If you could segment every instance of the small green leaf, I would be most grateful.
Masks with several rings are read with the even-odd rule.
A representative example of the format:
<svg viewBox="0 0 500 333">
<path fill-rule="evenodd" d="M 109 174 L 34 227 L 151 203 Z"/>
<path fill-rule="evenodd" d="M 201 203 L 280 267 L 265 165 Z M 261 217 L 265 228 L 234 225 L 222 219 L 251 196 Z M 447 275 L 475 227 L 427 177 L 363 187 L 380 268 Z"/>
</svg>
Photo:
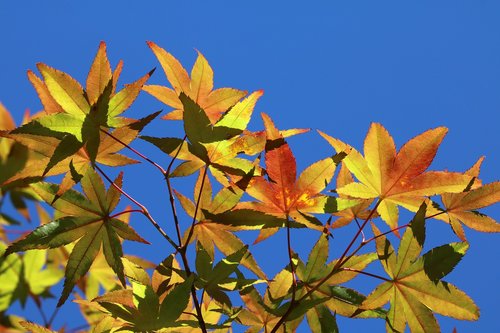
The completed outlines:
<svg viewBox="0 0 500 333">
<path fill-rule="evenodd" d="M 336 316 L 332 314 L 330 310 L 323 304 L 320 304 L 307 311 L 306 316 L 312 333 L 321 333 L 325 332 L 338 333 L 339 331 L 336 320 Z"/>
<path fill-rule="evenodd" d="M 169 293 L 164 299 L 160 306 L 159 315 L 159 325 L 163 327 L 172 325 L 179 317 L 187 306 L 191 295 L 191 289 L 195 275 L 191 275 L 186 281 L 180 284 L 174 286 L 172 290 Z"/>
</svg>

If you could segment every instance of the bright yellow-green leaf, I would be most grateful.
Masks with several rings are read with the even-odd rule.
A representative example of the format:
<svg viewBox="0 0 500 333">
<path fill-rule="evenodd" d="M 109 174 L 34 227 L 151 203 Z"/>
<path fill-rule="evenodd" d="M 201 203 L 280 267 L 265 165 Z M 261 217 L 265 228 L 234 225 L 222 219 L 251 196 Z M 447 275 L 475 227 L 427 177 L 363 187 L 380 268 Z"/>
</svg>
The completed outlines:
<svg viewBox="0 0 500 333">
<path fill-rule="evenodd" d="M 51 95 L 54 99 L 67 113 L 78 117 L 82 117 L 90 112 L 90 106 L 85 96 L 83 88 L 77 81 L 67 74 L 54 68 L 41 63 L 40 62 L 37 66 L 44 79 L 46 85 Z"/>
<path fill-rule="evenodd" d="M 434 332 L 439 331 L 439 326 L 432 312 L 464 320 L 478 320 L 479 310 L 472 300 L 463 292 L 454 286 L 441 280 L 445 276 L 450 272 L 463 256 L 468 247 L 467 243 L 454 243 L 435 248 L 418 258 L 425 240 L 425 222 L 426 206 L 423 204 L 406 230 L 401 240 L 397 256 L 387 238 L 374 227 L 379 258 L 390 278 L 374 290 L 361 305 L 362 309 L 370 309 L 381 306 L 388 301 L 392 304 L 387 317 L 387 326 L 390 331 L 403 331 L 407 323 L 412 332 Z"/>
</svg>

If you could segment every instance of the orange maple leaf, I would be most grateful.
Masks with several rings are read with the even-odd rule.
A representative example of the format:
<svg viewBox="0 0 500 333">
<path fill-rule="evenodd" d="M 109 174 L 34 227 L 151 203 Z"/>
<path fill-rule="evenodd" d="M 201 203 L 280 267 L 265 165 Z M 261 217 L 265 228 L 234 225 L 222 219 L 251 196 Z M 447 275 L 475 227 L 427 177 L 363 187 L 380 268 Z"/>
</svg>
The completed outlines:
<svg viewBox="0 0 500 333">
<path fill-rule="evenodd" d="M 247 94 L 245 91 L 229 88 L 221 88 L 213 90 L 213 71 L 209 64 L 200 51 L 191 72 L 191 77 L 176 58 L 159 46 L 152 42 L 147 43 L 159 61 L 173 89 L 164 86 L 156 85 L 148 85 L 143 87 L 143 90 L 147 92 L 165 104 L 174 108 L 174 110 L 163 117 L 163 119 L 176 120 L 182 120 L 183 105 L 179 97 L 182 91 L 205 111 L 208 117 L 213 124 L 231 107 Z"/>
<path fill-rule="evenodd" d="M 305 218 L 307 213 L 324 213 L 329 203 L 336 201 L 335 208 L 340 210 L 340 206 L 348 206 L 353 204 L 352 200 L 342 200 L 321 194 L 333 177 L 336 167 L 341 158 L 337 155 L 315 162 L 304 170 L 297 179 L 296 160 L 289 146 L 268 115 L 262 113 L 266 134 L 265 163 L 268 180 L 265 176 L 254 177 L 251 181 L 247 190 L 248 194 L 258 200 L 258 202 L 242 202 L 237 205 L 237 209 L 250 209 L 277 216 L 294 219 L 310 228 L 323 231 L 323 225 L 319 223 L 314 223 L 312 219 Z M 276 232 L 277 228 L 262 229 L 258 242 Z"/>
<path fill-rule="evenodd" d="M 424 197 L 449 192 L 459 192 L 464 190 L 472 178 L 468 175 L 454 172 L 436 171 L 425 171 L 431 163 L 443 138 L 448 131 L 444 126 L 429 130 L 411 139 L 397 152 L 393 139 L 388 132 L 381 124 L 372 123 L 365 139 L 364 146 L 364 157 L 355 149 L 349 145 L 322 132 L 319 132 L 334 148 L 338 152 L 344 151 L 348 153 L 343 162 L 360 182 L 350 183 L 336 190 L 339 194 L 364 199 L 378 198 L 377 211 L 382 219 L 392 228 L 397 228 L 399 212 L 397 205 L 405 206 L 408 202 L 414 205 L 416 201 L 422 202 Z"/>
<path fill-rule="evenodd" d="M 484 158 L 482 156 L 465 174 L 473 177 L 474 181 L 470 188 L 460 193 L 445 193 L 440 196 L 444 207 L 444 211 L 435 210 L 436 212 L 431 211 L 427 213 L 435 218 L 449 223 L 455 233 L 462 241 L 466 241 L 466 237 L 462 225 L 462 223 L 469 227 L 478 231 L 487 232 L 500 232 L 500 224 L 490 217 L 478 212 L 477 209 L 483 208 L 494 204 L 500 202 L 500 182 L 498 181 L 483 185 L 479 179 L 478 181 L 480 166 Z"/>
</svg>

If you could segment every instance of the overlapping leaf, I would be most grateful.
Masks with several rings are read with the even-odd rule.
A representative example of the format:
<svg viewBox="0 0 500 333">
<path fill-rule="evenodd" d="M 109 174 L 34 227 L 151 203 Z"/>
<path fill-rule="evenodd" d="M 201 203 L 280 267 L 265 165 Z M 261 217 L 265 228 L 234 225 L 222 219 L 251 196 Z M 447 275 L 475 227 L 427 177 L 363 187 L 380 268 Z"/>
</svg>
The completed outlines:
<svg viewBox="0 0 500 333">
<path fill-rule="evenodd" d="M 201 243 L 197 243 L 196 267 L 197 277 L 195 284 L 198 289 L 203 289 L 205 293 L 215 300 L 223 309 L 230 309 L 232 306 L 231 298 L 227 295 L 227 291 L 241 290 L 251 285 L 264 282 L 264 280 L 246 279 L 238 269 L 239 264 L 248 252 L 248 246 L 244 246 L 221 260 L 217 264 L 213 265 L 213 260 L 207 252 L 202 246 Z"/>
<path fill-rule="evenodd" d="M 289 296 L 292 279 L 290 271 L 285 269 L 276 275 L 269 284 L 263 297 L 253 286 L 246 288 L 240 294 L 245 306 L 238 316 L 238 321 L 249 327 L 246 332 L 256 333 L 263 331 L 270 332 L 273 327 L 277 324 L 280 319 L 280 315 L 275 313 L 277 308 L 279 307 L 286 296 Z M 304 313 L 298 317 L 292 318 L 279 328 L 277 332 L 283 333 L 288 332 L 294 332 L 303 319 Z"/>
<path fill-rule="evenodd" d="M 120 192 L 112 186 L 106 192 L 101 178 L 90 168 L 82 180 L 82 185 L 85 195 L 72 190 L 65 192 L 57 201 L 53 203 L 53 207 L 58 210 L 61 217 L 47 224 L 42 225 L 25 237 L 15 242 L 8 247 L 5 255 L 15 252 L 34 249 L 55 248 L 77 241 L 69 257 L 66 267 L 64 288 L 58 304 L 63 304 L 68 297 L 76 282 L 85 275 L 102 247 L 107 262 L 117 275 L 124 286 L 125 282 L 124 270 L 121 258 L 123 254 L 120 238 L 134 241 L 145 242 L 134 230 L 121 220 L 111 217 L 111 213 L 119 202 Z M 49 203 L 53 202 L 58 190 L 56 185 L 42 182 L 32 186 L 38 195 Z M 114 183 L 121 187 L 121 174 Z"/>
<path fill-rule="evenodd" d="M 333 213 L 333 215 L 339 217 L 330 225 L 333 229 L 342 227 L 348 224 L 354 220 L 358 221 L 358 219 L 362 221 L 366 219 L 370 216 L 371 211 L 368 209 L 373 201 L 373 199 L 362 199 L 359 203 L 352 207 L 347 208 Z M 344 163 L 342 161 L 340 170 L 337 176 L 336 181 L 337 188 L 341 188 L 349 184 L 354 182 L 352 175 L 348 170 Z M 344 198 L 350 198 L 349 196 L 339 195 L 339 197 Z M 377 217 L 377 213 L 372 213 L 371 216 L 373 217 Z"/>
<path fill-rule="evenodd" d="M 212 260 L 215 258 L 214 245 L 226 256 L 233 254 L 245 245 L 238 237 L 233 234 L 233 231 L 244 230 L 246 226 L 229 226 L 221 223 L 217 223 L 217 219 L 211 220 L 206 217 L 212 216 L 226 212 L 234 208 L 244 194 L 245 187 L 248 180 L 244 178 L 231 186 L 223 188 L 212 198 L 212 188 L 210 178 L 201 171 L 194 190 L 194 197 L 198 196 L 201 190 L 200 204 L 198 208 L 197 217 L 198 222 L 195 224 L 190 241 L 199 241 Z M 266 276 L 255 260 L 250 251 L 247 251 L 240 263 L 249 269 L 262 279 L 266 279 Z M 196 204 L 180 193 L 176 192 L 176 195 L 185 211 L 190 217 L 194 217 Z M 185 241 L 190 232 L 189 228 L 186 232 Z"/>
<path fill-rule="evenodd" d="M 8 182 L 9 178 L 12 178 L 28 165 L 37 164 L 40 160 L 41 156 L 6 136 L 8 131 L 15 129 L 16 126 L 13 118 L 4 106 L 0 102 L 0 203 L 4 204 L 5 197 L 9 196 L 13 206 L 26 220 L 31 220 L 27 204 L 27 200 L 36 198 L 24 182 Z M 1 204 L 0 205 L 0 239 L 4 239 L 2 225 L 9 224 L 19 224 L 20 222 L 12 216 L 1 211 Z M 25 114 L 24 121 L 29 120 L 29 114 Z"/>
<path fill-rule="evenodd" d="M 95 162 L 110 166 L 122 166 L 137 163 L 139 162 L 117 152 L 124 148 L 124 144 L 130 144 L 144 128 L 147 124 L 158 116 L 159 112 L 157 112 L 138 120 L 132 122 L 126 126 L 107 132 L 102 132 L 99 134 L 100 140 Z M 9 184 L 19 182 L 32 182 L 39 181 L 43 176 L 46 166 L 49 162 L 55 151 L 61 141 L 57 138 L 28 134 L 12 134 L 7 134 L 8 137 L 13 139 L 29 149 L 35 156 L 36 160 L 31 161 L 14 175 L 5 180 L 5 184 Z M 65 174 L 58 190 L 58 195 L 63 194 L 67 190 L 75 185 L 91 166 L 92 161 L 84 148 L 80 148 L 75 154 L 64 159 L 52 167 L 45 175 L 50 176 L 61 174 Z"/>
<path fill-rule="evenodd" d="M 281 217 L 285 219 L 291 218 L 313 229 L 323 230 L 323 225 L 305 217 L 304 214 L 311 213 L 321 213 L 337 211 L 355 204 L 356 202 L 326 196 L 321 194 L 334 175 L 336 166 L 345 155 L 339 154 L 319 161 L 306 168 L 297 179 L 296 162 L 293 153 L 281 134 L 267 115 L 262 114 L 266 131 L 266 139 L 265 158 L 267 178 L 263 176 L 253 178 L 246 193 L 260 201 L 257 202 L 245 202 L 238 204 L 237 209 L 247 209 Z M 260 239 L 268 237 L 269 233 L 261 235 Z"/>
<path fill-rule="evenodd" d="M 390 301 L 391 306 L 387 316 L 387 331 L 392 332 L 403 332 L 407 323 L 412 332 L 440 332 L 439 326 L 432 312 L 463 320 L 476 320 L 480 314 L 477 307 L 467 295 L 451 284 L 440 280 L 449 273 L 460 260 L 468 248 L 468 243 L 453 243 L 434 248 L 419 258 L 425 239 L 425 224 L 426 204 L 422 205 L 402 237 L 397 254 L 391 244 L 383 234 L 373 225 L 379 259 L 390 279 L 377 287 L 362 304 L 362 308 L 369 309 L 381 306 Z"/>
<path fill-rule="evenodd" d="M 172 172 L 171 176 L 185 176 L 193 173 L 205 165 L 209 165 L 212 173 L 216 175 L 227 172 L 234 174 L 248 173 L 254 166 L 252 162 L 236 155 L 245 152 L 241 144 L 241 137 L 249 122 L 256 103 L 263 93 L 262 91 L 256 91 L 243 100 L 232 106 L 215 124 L 211 123 L 205 111 L 183 92 L 179 97 L 182 102 L 183 110 L 184 129 L 186 134 L 187 141 L 175 138 L 159 138 L 143 136 L 141 138 L 155 145 L 166 153 L 185 161 Z M 223 177 L 217 178 L 224 182 Z"/>
<path fill-rule="evenodd" d="M 369 253 L 358 256 L 354 256 L 345 262 L 342 267 L 351 270 L 338 270 L 336 274 L 332 275 L 326 282 L 307 298 L 313 300 L 326 299 L 323 303 L 317 305 L 307 311 L 307 316 L 309 321 L 314 323 L 313 327 L 319 327 L 327 325 L 333 325 L 333 313 L 348 317 L 355 314 L 359 317 L 363 318 L 372 317 L 381 317 L 384 313 L 382 309 L 378 309 L 367 311 L 357 313 L 362 302 L 366 298 L 362 294 L 352 289 L 340 286 L 340 284 L 344 283 L 356 277 L 359 271 L 363 270 L 378 257 L 374 253 Z M 296 273 L 301 285 L 296 295 L 301 296 L 310 290 L 323 279 L 332 272 L 337 260 L 327 263 L 329 251 L 329 242 L 327 236 L 322 234 L 311 251 L 306 264 L 299 260 Z M 324 320 L 320 318 L 317 323 L 319 312 L 326 316 Z"/>
<path fill-rule="evenodd" d="M 183 93 L 187 96 L 204 110 L 211 123 L 215 124 L 224 113 L 246 95 L 247 92 L 231 88 L 222 88 L 213 90 L 213 71 L 204 56 L 199 52 L 195 63 L 192 69 L 190 77 L 184 68 L 176 58 L 159 46 L 152 42 L 147 43 L 159 61 L 173 89 L 164 86 L 154 85 L 148 85 L 143 88 L 144 90 L 175 110 L 163 117 L 165 119 L 183 119 L 184 102 L 178 97 Z"/>
<path fill-rule="evenodd" d="M 483 232 L 500 232 L 500 224 L 492 218 L 477 211 L 477 210 L 494 204 L 500 202 L 500 182 L 495 182 L 483 185 L 478 179 L 480 167 L 483 157 L 465 173 L 475 178 L 471 187 L 460 193 L 446 193 L 441 195 L 441 199 L 445 214 L 440 214 L 434 213 L 434 218 L 449 222 L 453 230 L 463 242 L 466 240 L 465 233 L 462 226 L 462 223 L 468 227 Z"/>
<path fill-rule="evenodd" d="M 439 146 L 447 131 L 444 127 L 429 130 L 415 137 L 409 141 L 397 152 L 393 139 L 385 128 L 377 123 L 372 123 L 365 139 L 364 148 L 365 155 L 364 157 L 356 150 L 347 144 L 324 133 L 320 133 L 334 148 L 338 152 L 344 151 L 348 153 L 344 162 L 360 183 L 350 183 L 336 190 L 341 194 L 363 199 L 379 198 L 380 202 L 377 207 L 377 211 L 382 219 L 392 228 L 396 228 L 398 221 L 398 205 L 403 205 L 407 202 L 413 203 L 417 200 L 423 201 L 422 197 L 449 192 L 459 192 L 464 190 L 472 177 L 458 173 L 439 171 L 425 171 L 433 160 Z"/>
<path fill-rule="evenodd" d="M 113 127 L 117 128 L 125 126 L 133 121 L 120 116 L 134 101 L 152 72 L 147 74 L 135 82 L 115 93 L 116 82 L 120 73 L 121 67 L 112 73 L 106 53 L 106 44 L 101 43 L 98 51 L 87 78 L 87 86 L 85 90 L 77 81 L 67 74 L 44 64 L 38 64 L 38 68 L 43 78 L 43 81 L 30 71 L 29 77 L 38 93 L 47 114 L 38 118 L 23 126 L 12 131 L 11 133 L 29 137 L 34 135 L 48 137 L 52 145 L 56 143 L 55 148 L 49 156 L 49 160 L 43 171 L 43 175 L 50 171 L 55 165 L 83 149 L 86 156 L 92 162 L 96 161 L 101 141 L 101 131 Z M 71 168 L 66 165 L 67 169 Z"/>
</svg>

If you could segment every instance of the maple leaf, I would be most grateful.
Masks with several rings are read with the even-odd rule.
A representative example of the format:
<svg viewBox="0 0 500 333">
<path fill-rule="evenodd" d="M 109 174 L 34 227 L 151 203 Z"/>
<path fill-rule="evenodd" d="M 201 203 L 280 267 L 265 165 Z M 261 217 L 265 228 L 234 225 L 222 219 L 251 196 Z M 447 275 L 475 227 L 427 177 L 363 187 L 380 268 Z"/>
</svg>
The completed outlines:
<svg viewBox="0 0 500 333">
<path fill-rule="evenodd" d="M 500 202 L 500 182 L 495 182 L 487 184 L 483 184 L 479 177 L 480 167 L 485 157 L 481 157 L 471 168 L 467 170 L 464 174 L 472 177 L 470 182 L 462 192 L 458 193 L 445 193 L 441 194 L 442 208 L 437 202 L 433 202 L 427 209 L 427 218 L 433 218 L 449 223 L 453 231 L 462 241 L 466 241 L 465 231 L 462 226 L 462 223 L 469 227 L 478 231 L 487 232 L 500 232 L 500 224 L 493 219 L 477 210 Z M 415 212 L 418 210 L 420 203 L 418 200 L 406 200 L 404 207 Z"/>
<path fill-rule="evenodd" d="M 308 320 L 316 322 L 317 319 L 315 313 L 322 312 L 325 316 L 323 325 L 328 325 L 328 320 L 332 320 L 330 311 L 336 314 L 349 317 L 355 314 L 358 318 L 381 317 L 384 315 L 383 309 L 378 309 L 357 313 L 359 307 L 364 300 L 365 296 L 354 290 L 339 285 L 356 277 L 358 273 L 377 258 L 376 253 L 369 253 L 351 257 L 341 266 L 350 270 L 340 270 L 326 280 L 324 284 L 314 291 L 307 299 L 316 300 L 326 298 L 324 302 L 307 311 Z M 329 242 L 326 234 L 321 234 L 318 240 L 311 251 L 306 263 L 299 259 L 296 271 L 297 277 L 300 282 L 297 292 L 298 299 L 331 273 L 338 260 L 333 260 L 327 264 L 329 253 Z"/>
<path fill-rule="evenodd" d="M 444 207 L 443 214 L 439 214 L 439 211 L 432 214 L 434 218 L 442 220 L 449 223 L 455 233 L 462 241 L 466 241 L 465 233 L 462 226 L 462 223 L 475 230 L 485 232 L 500 232 L 500 224 L 490 217 L 478 212 L 477 210 L 494 204 L 500 202 L 500 182 L 495 182 L 483 185 L 478 179 L 480 167 L 483 158 L 480 158 L 465 174 L 472 176 L 474 181 L 471 187 L 460 193 L 445 193 L 440 196 Z"/>
<path fill-rule="evenodd" d="M 191 277 L 179 284 L 173 286 L 168 294 L 160 301 L 159 297 L 155 292 L 150 284 L 144 284 L 131 278 L 132 289 L 125 289 L 112 291 L 96 298 L 92 301 L 98 303 L 114 317 L 118 318 L 124 322 L 123 329 L 127 329 L 135 331 L 156 331 L 163 327 L 176 327 L 181 325 L 175 323 L 179 317 L 188 306 L 193 278 Z"/>
<path fill-rule="evenodd" d="M 222 115 L 226 111 L 246 95 L 247 92 L 231 88 L 222 88 L 213 90 L 213 71 L 204 56 L 199 52 L 195 63 L 192 69 L 190 78 L 187 72 L 176 58 L 162 48 L 152 42 L 147 43 L 159 61 L 173 89 L 164 86 L 154 85 L 147 85 L 142 89 L 155 97 L 162 102 L 174 108 L 174 110 L 162 118 L 167 119 L 178 120 L 183 119 L 184 102 L 179 97 L 182 92 L 197 104 L 204 109 L 212 124 L 216 123 Z"/>
<path fill-rule="evenodd" d="M 99 149 L 101 131 L 113 127 L 123 127 L 133 121 L 119 116 L 131 105 L 138 95 L 142 87 L 151 75 L 152 71 L 115 94 L 116 81 L 122 68 L 112 73 L 106 53 L 106 46 L 102 41 L 87 78 L 86 90 L 74 79 L 65 73 L 41 63 L 37 66 L 44 80 L 43 81 L 30 71 L 28 75 L 38 93 L 47 114 L 36 119 L 10 132 L 16 134 L 38 135 L 57 138 L 59 141 L 43 172 L 43 176 L 58 163 L 70 156 L 74 155 L 83 147 L 90 161 L 95 162 Z"/>
<path fill-rule="evenodd" d="M 26 201 L 36 199 L 33 193 L 23 182 L 13 182 L 7 185 L 7 180 L 15 175 L 22 169 L 28 165 L 33 164 L 38 162 L 39 158 L 38 154 L 29 150 L 22 145 L 6 137 L 6 133 L 16 127 L 14 120 L 6 108 L 0 102 L 0 210 L 6 196 L 8 196 L 14 208 L 26 219 L 30 222 L 31 218 Z M 18 220 L 7 214 L 0 211 L 0 237 L 4 238 L 2 225 L 7 224 L 21 224 Z M 25 113 L 24 121 L 29 120 L 29 114 Z"/>
<path fill-rule="evenodd" d="M 201 190 L 199 209 L 196 215 L 198 221 L 194 226 L 193 230 L 187 230 L 184 239 L 184 243 L 188 238 L 191 231 L 192 233 L 190 242 L 198 241 L 207 252 L 212 260 L 215 258 L 214 245 L 226 256 L 231 255 L 246 245 L 237 237 L 233 233 L 234 231 L 243 230 L 244 228 L 233 227 L 212 221 L 207 217 L 226 212 L 234 208 L 245 192 L 245 179 L 228 187 L 223 187 L 212 199 L 212 187 L 210 179 L 201 170 L 194 189 L 194 196 L 198 196 Z M 249 269 L 262 279 L 267 279 L 266 275 L 258 265 L 251 253 L 248 250 L 245 255 L 241 260 L 241 264 Z M 191 200 L 180 193 L 176 191 L 174 192 L 183 208 L 190 217 L 194 217 L 196 206 Z"/>
<path fill-rule="evenodd" d="M 22 261 L 19 255 L 15 254 L 8 257 L 0 257 L 0 313 L 2 313 L 19 297 L 16 293 L 18 286 L 22 280 Z M 6 245 L 0 241 L 0 252 L 5 254 Z"/>
<path fill-rule="evenodd" d="M 339 228 L 344 226 L 348 224 L 354 220 L 364 220 L 371 216 L 376 218 L 377 214 L 372 212 L 368 209 L 373 201 L 373 199 L 362 199 L 360 203 L 352 207 L 347 208 L 331 214 L 338 217 L 330 226 L 333 229 Z M 336 187 L 341 188 L 349 184 L 354 182 L 352 175 L 348 170 L 344 163 L 342 161 L 341 167 L 337 176 L 336 181 Z M 351 197 L 344 195 L 339 195 L 340 198 L 345 198 L 347 199 Z"/>
<path fill-rule="evenodd" d="M 379 198 L 377 211 L 382 219 L 393 229 L 397 227 L 398 221 L 398 205 L 404 206 L 406 202 L 414 203 L 415 199 L 423 201 L 425 196 L 429 196 L 446 192 L 459 192 L 464 190 L 472 177 L 458 173 L 439 171 L 425 171 L 433 160 L 439 146 L 447 131 L 445 127 L 440 127 L 426 131 L 410 140 L 397 152 L 393 139 L 388 132 L 381 124 L 372 123 L 365 139 L 364 146 L 364 157 L 356 150 L 347 144 L 320 131 L 320 135 L 330 143 L 337 152 L 345 151 L 347 155 L 343 161 L 359 182 L 348 184 L 336 190 L 339 194 L 366 199 Z"/>
<path fill-rule="evenodd" d="M 57 185 L 41 182 L 32 186 L 41 198 L 52 205 L 58 212 L 60 217 L 49 223 L 42 225 L 26 236 L 10 245 L 5 252 L 4 257 L 14 252 L 38 249 L 56 248 L 77 241 L 70 255 L 66 266 L 64 287 L 57 306 L 61 306 L 65 302 L 74 286 L 87 272 L 102 247 L 107 262 L 117 275 L 121 283 L 125 285 L 124 267 L 121 258 L 123 254 L 120 238 L 146 243 L 136 232 L 125 223 L 118 219 L 114 218 L 110 215 L 120 200 L 120 193 L 115 187 L 111 187 L 106 191 L 101 178 L 92 169 L 88 169 L 81 182 L 84 194 L 71 190 L 66 191 L 57 201 L 53 202 L 58 190 Z M 122 175 L 120 174 L 114 183 L 121 187 Z"/>
<path fill-rule="evenodd" d="M 381 306 L 390 301 L 391 306 L 387 315 L 387 330 L 391 332 L 403 332 L 407 322 L 412 332 L 440 332 L 439 326 L 432 312 L 463 320 L 477 320 L 479 313 L 478 308 L 466 294 L 451 284 L 440 280 L 450 272 L 461 259 L 468 247 L 467 243 L 452 243 L 436 247 L 419 258 L 425 239 L 425 222 L 426 206 L 424 202 L 402 237 L 397 254 L 391 244 L 383 234 L 373 225 L 376 242 L 378 257 L 390 279 L 380 285 L 366 298 L 361 307 L 365 309 L 372 309 Z"/>
<path fill-rule="evenodd" d="M 28 151 L 35 155 L 30 162 L 23 167 L 19 168 L 18 172 L 5 180 L 6 185 L 20 181 L 24 183 L 36 182 L 42 179 L 46 166 L 50 161 L 61 141 L 57 138 L 30 134 L 14 134 L 10 133 L 4 135 L 29 149 Z M 122 149 L 133 141 L 138 135 L 160 112 L 156 112 L 152 114 L 112 131 L 100 133 L 100 142 L 95 160 L 94 162 L 109 166 L 122 166 L 130 164 L 138 163 L 138 161 L 118 153 Z M 80 177 L 87 172 L 87 169 L 91 167 L 92 161 L 84 148 L 80 148 L 75 154 L 64 159 L 53 166 L 44 176 L 51 176 L 63 173 L 65 174 L 61 182 L 57 195 L 59 196 L 79 182 Z"/>
<path fill-rule="evenodd" d="M 245 331 L 255 333 L 260 332 L 264 329 L 265 332 L 270 332 L 278 322 L 281 316 L 274 311 L 278 308 L 282 300 L 286 298 L 289 294 L 289 290 L 292 283 L 292 277 L 290 271 L 285 269 L 280 272 L 272 279 L 267 288 L 263 297 L 252 285 L 239 293 L 245 305 L 245 306 L 238 315 L 238 320 L 244 325 L 251 326 Z M 289 332 L 295 332 L 297 327 L 303 319 L 303 312 L 302 315 L 295 316 L 289 316 L 289 320 L 276 331 L 282 333 Z"/>
<path fill-rule="evenodd" d="M 313 229 L 323 230 L 324 226 L 320 223 L 307 218 L 303 215 L 309 213 L 321 213 L 337 211 L 356 203 L 348 200 L 340 199 L 320 194 L 331 180 L 334 174 L 337 165 L 345 154 L 339 154 L 314 163 L 303 171 L 297 180 L 296 160 L 289 146 L 270 118 L 267 114 L 262 114 L 266 132 L 265 162 L 268 179 L 263 176 L 252 178 L 246 193 L 260 201 L 257 202 L 242 202 L 237 205 L 236 210 L 247 209 L 282 217 L 286 219 L 291 218 Z M 265 230 L 257 240 L 261 240 L 268 237 L 278 229 Z"/>
<path fill-rule="evenodd" d="M 161 138 L 141 136 L 141 138 L 153 144 L 166 153 L 180 160 L 185 160 L 169 175 L 173 177 L 190 175 L 205 165 L 209 165 L 209 169 L 219 181 L 227 185 L 227 180 L 224 180 L 224 172 L 236 174 L 247 173 L 255 167 L 252 162 L 236 155 L 246 152 L 242 149 L 240 139 L 249 122 L 257 101 L 262 95 L 263 91 L 256 91 L 230 108 L 216 123 L 212 124 L 204 110 L 191 99 L 183 93 L 179 97 L 183 104 L 184 111 L 183 115 L 184 125 L 187 140 L 176 138 Z"/>
</svg>

